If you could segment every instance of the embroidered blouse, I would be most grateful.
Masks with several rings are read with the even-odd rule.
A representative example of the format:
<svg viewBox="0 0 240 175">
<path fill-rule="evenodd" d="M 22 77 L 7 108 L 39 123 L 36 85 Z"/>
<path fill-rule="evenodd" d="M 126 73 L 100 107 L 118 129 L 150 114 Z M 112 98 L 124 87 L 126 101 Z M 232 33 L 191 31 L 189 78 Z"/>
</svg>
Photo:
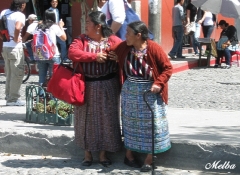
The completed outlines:
<svg viewBox="0 0 240 175">
<path fill-rule="evenodd" d="M 147 62 L 147 48 L 141 51 L 136 51 L 133 46 L 131 49 L 131 50 L 126 58 L 124 65 L 124 69 L 127 76 L 137 77 L 138 78 L 148 80 L 153 80 L 152 69 Z"/>
<path fill-rule="evenodd" d="M 99 42 L 94 41 L 85 35 L 82 35 L 73 41 L 69 48 L 69 58 L 74 61 L 73 62 L 75 66 L 76 62 L 81 62 L 80 66 L 82 66 L 85 76 L 93 78 L 98 78 L 118 71 L 118 64 L 114 61 L 108 59 L 105 63 L 101 63 L 97 62 L 97 53 L 106 52 L 106 48 L 107 49 L 116 44 L 122 41 L 117 37 L 113 35 Z"/>
</svg>

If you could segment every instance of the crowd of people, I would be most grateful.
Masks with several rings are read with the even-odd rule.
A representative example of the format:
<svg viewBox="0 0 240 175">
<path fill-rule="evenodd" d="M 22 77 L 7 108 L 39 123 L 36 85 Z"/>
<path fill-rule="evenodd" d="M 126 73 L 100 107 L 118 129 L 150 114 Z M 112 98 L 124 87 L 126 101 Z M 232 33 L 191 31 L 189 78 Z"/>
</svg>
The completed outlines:
<svg viewBox="0 0 240 175">
<path fill-rule="evenodd" d="M 26 103 L 19 100 L 19 92 L 23 76 L 23 64 L 24 58 L 22 44 L 28 37 L 34 33 L 34 29 L 48 30 L 55 45 L 60 42 L 61 49 L 59 53 L 57 46 L 55 55 L 52 59 L 38 62 L 39 72 L 39 85 L 43 84 L 48 72 L 51 76 L 53 64 L 60 64 L 61 59 L 71 59 L 73 66 L 79 64 L 79 71 L 83 70 L 86 86 L 84 106 L 74 106 L 74 128 L 76 144 L 85 151 L 82 166 L 91 166 L 93 162 L 93 152 L 99 152 L 99 163 L 105 166 L 111 165 L 112 161 L 108 157 L 108 152 L 118 152 L 122 147 L 122 136 L 124 136 L 124 145 L 126 152 L 123 162 L 130 167 L 139 168 L 143 173 L 152 170 L 152 142 L 154 142 L 154 153 L 161 153 L 171 149 L 167 117 L 168 93 L 168 82 L 172 74 L 172 66 L 168 57 L 160 45 L 149 39 L 147 26 L 141 21 L 130 22 L 125 33 L 126 40 L 122 41 L 116 34 L 125 20 L 124 9 L 127 4 L 131 9 L 131 1 L 99 0 L 99 10 L 87 14 L 85 33 L 78 36 L 69 46 L 68 55 L 64 41 L 68 38 L 63 28 L 64 23 L 59 17 L 59 13 L 56 8 L 58 0 L 51 0 L 52 7 L 46 10 L 44 20 L 38 23 L 36 15 L 32 14 L 27 19 L 30 25 L 22 39 L 20 34 L 26 20 L 23 11 L 28 0 L 13 0 L 10 9 L 2 11 L 1 16 L 8 14 L 10 20 L 9 25 L 9 32 L 12 37 L 10 42 L 4 42 L 2 52 L 5 63 L 6 85 L 6 105 L 13 106 L 21 106 Z M 210 38 L 216 19 L 211 12 L 204 11 L 189 4 L 187 8 L 187 23 L 195 22 L 196 30 L 192 38 L 194 51 L 196 55 L 201 53 L 198 41 L 202 24 L 204 37 Z M 185 58 L 182 54 L 182 39 L 184 31 L 185 19 L 183 7 L 184 0 L 178 0 L 173 9 L 173 29 L 175 41 L 172 49 L 168 54 L 172 59 Z M 229 66 L 231 48 L 239 46 L 235 28 L 222 19 L 218 24 L 222 29 L 221 38 L 228 38 L 222 42 L 228 46 L 219 48 L 216 66 L 218 66 L 220 57 L 225 55 Z M 144 90 L 150 90 L 148 101 L 154 113 L 154 123 L 150 122 L 152 115 L 143 99 Z M 143 164 L 133 152 L 145 153 L 146 157 Z M 153 141 L 151 131 L 154 126 L 154 134 Z M 122 131 L 119 125 L 122 119 Z M 110 19 L 112 24 L 107 24 Z"/>
<path fill-rule="evenodd" d="M 209 50 L 210 50 L 210 46 L 208 44 L 205 51 L 201 50 L 198 40 L 201 33 L 202 28 L 203 38 L 211 38 L 215 26 L 219 26 L 222 30 L 217 46 L 224 40 L 222 36 L 226 36 L 227 40 L 226 39 L 225 43 L 227 47 L 224 48 L 220 47 L 216 47 L 217 51 L 216 63 L 215 68 L 220 67 L 220 58 L 225 57 L 226 61 L 226 66 L 222 68 L 229 69 L 231 66 L 230 61 L 231 57 L 231 53 L 238 50 L 238 41 L 237 32 L 235 27 L 231 25 L 231 27 L 225 20 L 221 20 L 217 23 L 216 15 L 209 11 L 205 11 L 200 8 L 195 7 L 190 0 L 188 5 L 186 7 L 186 20 L 185 15 L 183 7 L 184 0 L 177 0 L 176 4 L 173 8 L 172 12 L 173 28 L 174 44 L 171 50 L 168 54 L 171 59 L 182 58 L 186 58 L 182 55 L 183 35 L 185 26 L 187 26 L 191 23 L 195 24 L 194 25 L 194 31 L 191 36 L 191 41 L 194 53 L 193 57 L 194 56 L 198 56 L 200 54 L 204 55 L 205 54 L 211 54 Z"/>
</svg>

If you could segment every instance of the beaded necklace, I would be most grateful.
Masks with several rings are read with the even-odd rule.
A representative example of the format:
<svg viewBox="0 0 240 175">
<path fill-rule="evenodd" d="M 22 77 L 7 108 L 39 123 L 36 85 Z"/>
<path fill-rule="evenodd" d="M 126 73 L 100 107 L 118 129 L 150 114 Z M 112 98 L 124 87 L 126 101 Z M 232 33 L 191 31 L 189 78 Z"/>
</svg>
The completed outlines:
<svg viewBox="0 0 240 175">
<path fill-rule="evenodd" d="M 139 59 L 143 59 L 145 57 L 146 59 L 147 55 L 147 48 L 146 48 L 142 50 L 137 50 L 133 47 L 132 46 L 131 52 L 134 56 L 135 60 Z"/>
<path fill-rule="evenodd" d="M 110 47 L 110 44 L 108 42 L 108 38 L 105 38 L 100 41 L 101 42 L 94 41 L 90 38 L 87 36 L 86 37 L 87 41 L 88 39 L 88 47 L 90 52 L 95 53 L 100 53 L 105 52 L 106 49 Z"/>
</svg>

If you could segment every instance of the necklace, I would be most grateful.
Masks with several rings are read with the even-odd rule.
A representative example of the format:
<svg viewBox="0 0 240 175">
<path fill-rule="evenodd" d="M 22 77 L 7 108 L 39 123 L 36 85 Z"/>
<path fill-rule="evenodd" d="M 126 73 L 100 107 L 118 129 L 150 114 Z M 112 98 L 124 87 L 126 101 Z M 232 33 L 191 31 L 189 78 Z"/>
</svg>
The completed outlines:
<svg viewBox="0 0 240 175">
<path fill-rule="evenodd" d="M 133 47 L 132 46 L 131 52 L 134 56 L 135 60 L 140 59 L 144 59 L 142 58 L 147 57 L 147 48 L 146 48 L 142 50 L 137 50 Z"/>
<path fill-rule="evenodd" d="M 108 42 L 108 38 L 105 38 L 103 39 L 99 42 L 95 41 L 90 38 L 86 36 L 87 40 L 89 41 L 88 44 L 89 50 L 94 53 L 98 52 L 102 53 L 103 52 L 110 47 L 110 44 Z"/>
</svg>

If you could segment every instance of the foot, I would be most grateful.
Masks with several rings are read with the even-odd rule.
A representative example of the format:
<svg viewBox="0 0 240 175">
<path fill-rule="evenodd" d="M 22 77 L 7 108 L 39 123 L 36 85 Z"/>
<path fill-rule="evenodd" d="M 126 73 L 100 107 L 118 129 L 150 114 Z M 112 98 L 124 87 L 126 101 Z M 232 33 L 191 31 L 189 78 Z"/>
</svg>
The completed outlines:
<svg viewBox="0 0 240 175">
<path fill-rule="evenodd" d="M 25 102 L 20 100 L 15 101 L 17 102 L 7 102 L 6 105 L 9 106 L 25 106 Z"/>
<path fill-rule="evenodd" d="M 83 166 L 91 166 L 93 161 L 91 158 L 91 160 L 87 160 L 84 158 L 81 164 Z"/>
<path fill-rule="evenodd" d="M 70 63 L 73 62 L 69 59 L 66 59 L 65 58 L 64 63 Z"/>
<path fill-rule="evenodd" d="M 187 58 L 184 56 L 177 56 L 177 58 L 183 59 Z"/>
<path fill-rule="evenodd" d="M 223 69 L 230 69 L 232 67 L 229 65 L 225 65 L 227 66 L 223 67 Z"/>
<path fill-rule="evenodd" d="M 81 164 L 83 165 L 81 166 L 91 166 L 93 161 L 92 155 L 90 151 L 85 151 L 85 156 Z"/>
<path fill-rule="evenodd" d="M 176 59 L 176 57 L 170 53 L 168 53 L 168 56 L 172 59 Z"/>
<path fill-rule="evenodd" d="M 140 172 L 150 172 L 152 170 L 152 166 L 148 164 L 145 164 L 141 167 Z"/>
<path fill-rule="evenodd" d="M 108 158 L 107 159 L 106 152 L 107 151 L 100 151 L 99 158 L 99 163 L 106 167 L 107 166 L 112 164 L 111 160 Z"/>
<path fill-rule="evenodd" d="M 126 156 L 124 159 L 124 164 L 128 165 L 129 167 L 140 168 L 141 166 L 137 160 L 135 159 L 129 160 Z"/>
<path fill-rule="evenodd" d="M 214 68 L 218 68 L 219 66 L 220 65 L 216 64 L 215 63 Z"/>
<path fill-rule="evenodd" d="M 196 53 L 191 56 L 199 56 L 199 53 Z"/>
<path fill-rule="evenodd" d="M 108 158 L 106 158 L 106 159 L 99 162 L 99 163 L 105 167 L 106 167 L 112 164 L 111 160 Z"/>
</svg>

